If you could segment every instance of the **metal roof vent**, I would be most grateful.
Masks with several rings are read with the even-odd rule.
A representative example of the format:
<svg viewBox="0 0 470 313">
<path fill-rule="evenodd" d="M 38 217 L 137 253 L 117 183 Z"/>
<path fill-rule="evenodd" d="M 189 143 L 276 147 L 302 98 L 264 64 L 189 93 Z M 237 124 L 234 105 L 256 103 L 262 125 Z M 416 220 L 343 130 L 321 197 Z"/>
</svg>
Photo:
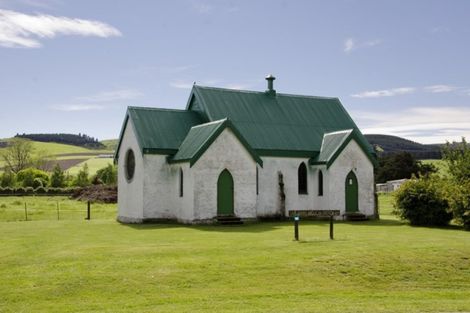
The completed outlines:
<svg viewBox="0 0 470 313">
<path fill-rule="evenodd" d="M 276 92 L 273 88 L 273 82 L 276 78 L 271 74 L 270 74 L 265 78 L 267 81 L 267 87 L 266 94 L 273 95 L 277 94 L 276 93 Z"/>
</svg>

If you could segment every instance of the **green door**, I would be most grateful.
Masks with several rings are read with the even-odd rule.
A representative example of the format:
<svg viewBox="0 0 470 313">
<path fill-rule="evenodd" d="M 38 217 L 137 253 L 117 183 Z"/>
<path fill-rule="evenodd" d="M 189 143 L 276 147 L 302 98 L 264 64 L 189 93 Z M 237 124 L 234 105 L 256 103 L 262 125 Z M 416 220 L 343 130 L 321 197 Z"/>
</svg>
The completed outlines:
<svg viewBox="0 0 470 313">
<path fill-rule="evenodd" d="M 217 213 L 220 217 L 220 215 L 234 215 L 234 185 L 232 176 L 229 171 L 225 169 L 219 176 L 217 184 Z"/>
<path fill-rule="evenodd" d="M 352 171 L 346 176 L 345 189 L 346 211 L 347 212 L 357 212 L 358 210 L 358 185 L 356 176 Z"/>
</svg>

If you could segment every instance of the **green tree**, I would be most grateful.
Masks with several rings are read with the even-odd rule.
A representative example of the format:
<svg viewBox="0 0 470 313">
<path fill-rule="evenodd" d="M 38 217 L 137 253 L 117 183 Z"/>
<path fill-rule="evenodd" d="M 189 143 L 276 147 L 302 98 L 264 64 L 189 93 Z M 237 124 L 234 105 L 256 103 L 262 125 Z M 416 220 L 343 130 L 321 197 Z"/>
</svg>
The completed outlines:
<svg viewBox="0 0 470 313">
<path fill-rule="evenodd" d="M 470 230 L 470 149 L 464 137 L 461 142 L 450 144 L 448 141 L 442 152 L 444 161 L 447 163 L 448 169 L 450 176 L 450 182 L 447 189 L 447 198 L 455 219 L 461 223 L 466 230 Z"/>
<path fill-rule="evenodd" d="M 451 145 L 448 141 L 445 146 L 442 150 L 443 159 L 447 164 L 449 173 L 453 179 L 457 182 L 461 183 L 465 182 L 470 181 L 470 149 L 464 137 L 460 143 L 453 142 Z"/>
<path fill-rule="evenodd" d="M 31 165 L 32 159 L 33 146 L 31 141 L 26 139 L 18 138 L 14 138 L 9 141 L 8 147 L 3 150 L 2 157 L 6 165 L 5 167 L 14 173 L 17 173 Z"/>
<path fill-rule="evenodd" d="M 64 187 L 66 182 L 65 181 L 65 175 L 61 168 L 59 164 L 56 164 L 53 169 L 50 179 L 50 186 L 53 187 Z"/>
<path fill-rule="evenodd" d="M 104 184 L 109 185 L 115 185 L 117 181 L 117 167 L 109 163 L 106 167 L 99 169 L 96 174 L 94 180 L 99 181 L 100 181 Z"/>
<path fill-rule="evenodd" d="M 413 155 L 407 152 L 402 152 L 398 153 L 390 154 L 379 157 L 379 165 L 376 171 L 376 182 L 383 183 L 389 180 L 392 180 L 406 178 L 410 178 L 414 175 L 419 177 L 420 176 L 426 176 L 437 171 L 437 169 L 434 165 L 428 164 L 424 164 L 421 162 L 416 160 Z"/>
<path fill-rule="evenodd" d="M 73 183 L 74 186 L 84 187 L 90 185 L 89 172 L 87 163 L 85 163 L 78 173 Z"/>
</svg>

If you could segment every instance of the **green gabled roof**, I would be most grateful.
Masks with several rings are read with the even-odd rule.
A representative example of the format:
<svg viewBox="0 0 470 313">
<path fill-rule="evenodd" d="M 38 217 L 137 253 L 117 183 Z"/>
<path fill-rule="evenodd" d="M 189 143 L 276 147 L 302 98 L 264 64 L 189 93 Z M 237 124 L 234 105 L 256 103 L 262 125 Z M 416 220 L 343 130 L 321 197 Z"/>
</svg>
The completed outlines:
<svg viewBox="0 0 470 313">
<path fill-rule="evenodd" d="M 195 125 L 200 124 L 205 122 L 197 112 L 182 110 L 163 109 L 143 107 L 128 107 L 116 152 L 116 159 L 121 142 L 128 120 L 131 119 L 140 149 L 144 153 L 153 153 L 172 154 L 176 153 L 190 129 Z"/>
<path fill-rule="evenodd" d="M 359 135 L 360 133 L 352 128 L 348 130 L 338 131 L 324 134 L 321 148 L 320 153 L 316 156 L 310 159 L 309 163 L 314 165 L 325 164 L 328 169 L 331 165 L 351 140 L 354 139 L 368 157 L 375 167 L 377 163 L 375 156 L 367 150 L 370 148 L 361 143 Z"/>
<path fill-rule="evenodd" d="M 202 112 L 212 121 L 228 117 L 255 151 L 262 155 L 294 155 L 311 157 L 320 151 L 324 134 L 331 132 L 348 129 L 358 130 L 358 140 L 368 147 L 368 151 L 373 151 L 358 129 L 354 122 L 344 108 L 338 98 L 333 98 L 279 94 L 274 95 L 263 92 L 244 91 L 200 86 L 194 85 L 188 102 L 187 109 Z"/>
<path fill-rule="evenodd" d="M 222 132 L 226 128 L 230 128 L 237 138 L 244 146 L 256 162 L 262 166 L 262 161 L 256 153 L 251 148 L 247 142 L 233 124 L 227 119 L 223 119 L 216 121 L 207 123 L 192 127 L 180 147 L 176 154 L 168 159 L 170 163 L 173 163 L 189 161 L 191 166 L 196 162 L 214 141 Z"/>
</svg>

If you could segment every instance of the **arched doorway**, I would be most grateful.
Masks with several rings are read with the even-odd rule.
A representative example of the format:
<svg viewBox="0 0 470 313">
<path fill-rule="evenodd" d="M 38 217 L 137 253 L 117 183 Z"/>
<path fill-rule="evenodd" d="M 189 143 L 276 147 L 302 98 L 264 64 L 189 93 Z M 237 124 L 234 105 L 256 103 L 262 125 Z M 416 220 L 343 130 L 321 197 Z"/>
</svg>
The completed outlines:
<svg viewBox="0 0 470 313">
<path fill-rule="evenodd" d="M 219 176 L 217 184 L 217 216 L 230 215 L 234 215 L 234 185 L 232 176 L 228 170 L 224 169 Z"/>
<path fill-rule="evenodd" d="M 357 212 L 358 210 L 358 184 L 356 176 L 352 170 L 347 176 L 346 178 L 345 185 L 345 194 L 346 212 Z"/>
</svg>

